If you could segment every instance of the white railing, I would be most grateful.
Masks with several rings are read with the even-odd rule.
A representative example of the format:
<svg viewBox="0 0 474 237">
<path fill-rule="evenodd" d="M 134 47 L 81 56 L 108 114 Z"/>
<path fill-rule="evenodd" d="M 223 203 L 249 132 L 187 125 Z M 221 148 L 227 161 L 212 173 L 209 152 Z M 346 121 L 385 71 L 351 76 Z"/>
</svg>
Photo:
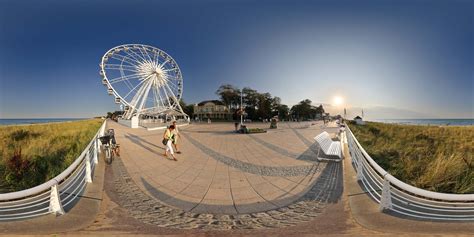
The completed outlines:
<svg viewBox="0 0 474 237">
<path fill-rule="evenodd" d="M 87 184 L 92 182 L 92 175 L 95 167 L 98 162 L 98 157 L 100 142 L 97 137 L 103 136 L 106 124 L 105 120 L 99 130 L 79 157 L 65 170 L 60 174 L 47 182 L 32 188 L 16 192 L 0 194 L 0 221 L 5 221 L 29 218 L 47 214 L 61 215 L 71 208 L 83 192 Z"/>
<path fill-rule="evenodd" d="M 415 218 L 434 220 L 467 221 L 474 221 L 474 194 L 452 194 L 433 192 L 425 190 L 412 186 L 401 181 L 390 174 L 377 164 L 364 149 L 357 140 L 347 125 L 343 136 L 347 142 L 353 165 L 357 173 L 357 178 L 365 192 L 377 202 L 381 211 L 388 210 L 407 216 Z"/>
</svg>

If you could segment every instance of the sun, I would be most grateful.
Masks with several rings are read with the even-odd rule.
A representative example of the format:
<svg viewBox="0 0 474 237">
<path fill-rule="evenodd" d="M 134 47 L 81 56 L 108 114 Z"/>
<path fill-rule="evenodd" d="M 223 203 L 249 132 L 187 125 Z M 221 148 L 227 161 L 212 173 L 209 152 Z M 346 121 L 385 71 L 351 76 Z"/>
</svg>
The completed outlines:
<svg viewBox="0 0 474 237">
<path fill-rule="evenodd" d="M 344 100 L 343 98 L 339 96 L 335 96 L 333 100 L 334 105 L 338 106 L 343 104 Z"/>
</svg>

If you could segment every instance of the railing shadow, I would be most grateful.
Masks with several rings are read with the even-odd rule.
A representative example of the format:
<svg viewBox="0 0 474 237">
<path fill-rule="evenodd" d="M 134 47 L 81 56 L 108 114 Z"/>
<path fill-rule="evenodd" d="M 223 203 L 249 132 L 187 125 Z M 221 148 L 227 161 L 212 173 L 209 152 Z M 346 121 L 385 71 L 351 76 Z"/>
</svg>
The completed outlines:
<svg viewBox="0 0 474 237">
<path fill-rule="evenodd" d="M 337 203 L 341 199 L 344 187 L 343 186 L 343 176 L 342 166 L 341 162 L 328 162 L 326 166 L 314 184 L 311 188 L 299 201 L 316 201 L 328 203 Z"/>
<path fill-rule="evenodd" d="M 163 155 L 151 148 L 149 146 L 152 146 L 158 148 L 162 150 L 165 150 L 165 148 L 158 146 L 157 145 L 147 141 L 135 135 L 128 133 L 123 136 L 133 143 L 141 147 L 146 150 L 151 152 L 157 155 Z M 150 145 L 148 146 L 147 147 L 145 144 Z"/>
</svg>

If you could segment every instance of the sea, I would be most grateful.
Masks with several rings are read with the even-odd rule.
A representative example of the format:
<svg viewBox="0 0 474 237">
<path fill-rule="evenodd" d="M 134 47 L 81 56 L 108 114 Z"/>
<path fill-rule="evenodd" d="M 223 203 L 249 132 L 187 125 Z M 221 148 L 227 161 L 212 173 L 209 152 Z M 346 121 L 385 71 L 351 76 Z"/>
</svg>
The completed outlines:
<svg viewBox="0 0 474 237">
<path fill-rule="evenodd" d="M 0 126 L 3 125 L 15 125 L 34 124 L 48 123 L 61 122 L 70 121 L 81 120 L 85 118 L 34 118 L 32 119 L 0 119 Z"/>
<path fill-rule="evenodd" d="M 455 126 L 469 126 L 474 125 L 474 119 L 370 119 L 372 120 L 367 120 L 370 121 L 388 123 L 404 124 L 413 125 L 434 125 Z"/>
</svg>

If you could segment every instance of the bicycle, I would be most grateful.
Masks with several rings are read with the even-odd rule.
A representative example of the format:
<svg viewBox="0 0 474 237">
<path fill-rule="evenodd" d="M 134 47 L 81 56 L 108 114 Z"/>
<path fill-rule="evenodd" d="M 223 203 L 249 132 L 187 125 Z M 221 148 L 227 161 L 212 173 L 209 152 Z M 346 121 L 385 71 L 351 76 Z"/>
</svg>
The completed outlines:
<svg viewBox="0 0 474 237">
<path fill-rule="evenodd" d="M 109 130 L 104 136 L 100 137 L 99 138 L 102 144 L 102 147 L 105 153 L 105 160 L 107 164 L 111 164 L 115 157 L 116 156 L 120 156 L 120 145 L 115 142 L 114 132 L 113 129 L 109 129 Z"/>
</svg>

